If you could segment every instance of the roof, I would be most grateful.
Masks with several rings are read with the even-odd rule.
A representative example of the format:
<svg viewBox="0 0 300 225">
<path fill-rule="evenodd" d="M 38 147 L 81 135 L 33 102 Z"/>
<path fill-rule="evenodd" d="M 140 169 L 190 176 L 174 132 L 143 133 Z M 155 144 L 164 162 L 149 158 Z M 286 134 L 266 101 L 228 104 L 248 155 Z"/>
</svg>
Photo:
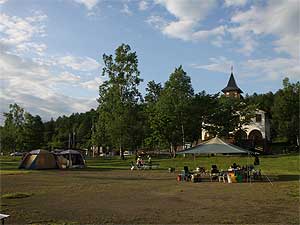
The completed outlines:
<svg viewBox="0 0 300 225">
<path fill-rule="evenodd" d="M 226 87 L 223 89 L 222 90 L 223 93 L 230 91 L 236 91 L 240 93 L 244 93 L 243 92 L 237 85 L 235 79 L 233 75 L 233 73 L 231 73 L 230 78 Z"/>
<path fill-rule="evenodd" d="M 230 144 L 224 142 L 224 141 L 217 137 L 215 137 L 206 142 L 205 142 L 202 144 L 188 149 L 183 151 L 178 152 L 178 154 L 215 154 L 219 153 L 222 154 L 226 153 L 231 154 L 250 154 L 250 152 L 237 146 Z"/>
</svg>

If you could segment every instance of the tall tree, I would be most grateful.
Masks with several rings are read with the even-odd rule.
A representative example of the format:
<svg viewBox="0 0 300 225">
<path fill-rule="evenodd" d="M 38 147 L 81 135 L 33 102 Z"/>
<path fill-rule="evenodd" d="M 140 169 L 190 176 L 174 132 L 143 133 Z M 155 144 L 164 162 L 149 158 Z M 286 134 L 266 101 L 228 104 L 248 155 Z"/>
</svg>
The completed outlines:
<svg viewBox="0 0 300 225">
<path fill-rule="evenodd" d="M 1 141 L 2 149 L 6 151 L 10 151 L 23 150 L 24 128 L 25 117 L 25 113 L 24 109 L 17 104 L 16 103 L 14 104 L 10 104 L 9 107 L 9 112 L 3 114 L 5 118 L 3 131 L 3 136 L 1 137 Z"/>
<path fill-rule="evenodd" d="M 104 67 L 102 75 L 109 78 L 99 86 L 99 100 L 98 98 L 99 105 L 98 109 L 99 117 L 97 127 L 102 129 L 96 131 L 96 135 L 103 137 L 106 136 L 101 132 L 106 132 L 110 143 L 113 147 L 120 149 L 120 155 L 123 159 L 123 151 L 130 146 L 135 134 L 132 133 L 135 126 L 135 121 L 138 111 L 137 107 L 138 103 L 142 98 L 138 88 L 138 86 L 142 80 L 140 77 L 140 73 L 138 69 L 138 60 L 136 52 L 131 52 L 131 49 L 129 45 L 123 44 L 117 48 L 115 52 L 115 56 L 103 54 Z"/>
<path fill-rule="evenodd" d="M 275 95 L 274 104 L 272 108 L 272 114 L 273 121 L 276 126 L 278 135 L 280 137 L 284 137 L 292 144 L 299 146 L 299 106 L 300 86 L 300 82 L 294 83 L 290 83 L 288 78 L 283 79 L 283 89 L 279 90 Z"/>
<path fill-rule="evenodd" d="M 41 147 L 43 144 L 43 139 L 44 125 L 40 116 L 33 116 L 29 113 L 27 112 L 25 113 L 24 132 L 24 150 L 28 151 L 33 149 L 37 149 Z"/>
<path fill-rule="evenodd" d="M 168 143 L 170 147 L 170 151 L 175 158 L 178 145 L 184 145 L 186 136 L 185 131 L 188 126 L 188 119 L 189 109 L 194 92 L 192 87 L 190 78 L 183 69 L 181 65 L 170 75 L 169 80 L 165 84 L 164 88 L 158 101 L 156 107 L 156 118 L 153 122 L 156 126 L 157 130 L 162 138 Z"/>
</svg>

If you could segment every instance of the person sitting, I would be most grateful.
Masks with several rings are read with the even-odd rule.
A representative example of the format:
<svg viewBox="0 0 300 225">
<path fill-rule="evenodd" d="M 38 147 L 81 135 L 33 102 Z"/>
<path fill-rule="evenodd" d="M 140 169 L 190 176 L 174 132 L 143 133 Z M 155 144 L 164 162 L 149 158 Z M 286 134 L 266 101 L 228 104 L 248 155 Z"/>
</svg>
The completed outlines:
<svg viewBox="0 0 300 225">
<path fill-rule="evenodd" d="M 142 161 L 142 160 L 139 156 L 136 163 L 136 164 L 139 169 L 143 166 Z"/>
<path fill-rule="evenodd" d="M 232 169 L 237 169 L 238 165 L 235 163 L 234 162 L 231 166 Z"/>
<path fill-rule="evenodd" d="M 192 173 L 189 171 L 188 166 L 184 166 L 183 174 L 184 178 L 184 180 L 189 181 L 191 178 Z"/>
<path fill-rule="evenodd" d="M 211 173 L 219 173 L 219 171 L 216 165 L 212 165 L 211 169 Z"/>
<path fill-rule="evenodd" d="M 219 171 L 216 165 L 212 165 L 211 170 L 210 176 L 211 182 L 213 179 L 217 179 L 219 175 Z"/>
<path fill-rule="evenodd" d="M 257 166 L 261 163 L 260 162 L 258 156 L 256 154 L 254 161 L 254 165 Z"/>
</svg>

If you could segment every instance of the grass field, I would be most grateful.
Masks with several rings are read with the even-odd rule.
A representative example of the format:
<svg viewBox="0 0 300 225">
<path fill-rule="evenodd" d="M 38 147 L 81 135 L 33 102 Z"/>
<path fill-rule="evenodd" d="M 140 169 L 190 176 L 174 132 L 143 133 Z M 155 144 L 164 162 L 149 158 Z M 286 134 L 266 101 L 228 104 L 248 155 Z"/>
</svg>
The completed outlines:
<svg viewBox="0 0 300 225">
<path fill-rule="evenodd" d="M 273 186 L 268 182 L 226 184 L 215 182 L 207 182 L 193 183 L 176 181 L 176 174 L 186 165 L 193 169 L 199 166 L 209 168 L 213 164 L 217 164 L 219 168 L 225 169 L 234 162 L 244 166 L 247 162 L 252 164 L 253 160 L 246 157 L 233 157 L 229 156 L 211 157 L 200 156 L 195 159 L 193 157 L 170 159 L 165 158 L 159 159 L 153 157 L 153 164 L 159 164 L 159 169 L 155 170 L 130 171 L 129 167 L 132 157 L 122 161 L 117 158 L 109 159 L 87 159 L 88 168 L 81 170 L 55 170 L 37 171 L 17 170 L 20 158 L 1 157 L 1 213 L 11 214 L 8 224 L 196 224 L 286 224 L 299 224 L 299 155 L 287 155 L 285 156 L 266 156 L 260 158 L 262 172 L 272 180 Z M 175 167 L 178 172 L 170 173 L 166 170 L 170 167 Z"/>
</svg>

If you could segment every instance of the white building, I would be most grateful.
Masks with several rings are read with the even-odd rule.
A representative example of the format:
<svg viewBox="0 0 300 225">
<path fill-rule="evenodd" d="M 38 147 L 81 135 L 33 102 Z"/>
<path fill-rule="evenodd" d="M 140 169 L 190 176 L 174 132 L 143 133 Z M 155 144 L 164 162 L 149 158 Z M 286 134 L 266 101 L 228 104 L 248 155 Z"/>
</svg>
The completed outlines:
<svg viewBox="0 0 300 225">
<path fill-rule="evenodd" d="M 243 130 L 239 131 L 236 135 L 240 135 L 241 139 L 247 140 L 254 146 L 257 144 L 263 144 L 271 140 L 270 133 L 270 121 L 267 115 L 267 113 L 262 110 L 257 109 L 256 111 L 256 115 L 255 116 L 249 124 L 250 125 L 245 125 L 243 126 Z M 231 73 L 227 86 L 226 86 L 222 91 L 226 97 L 242 98 L 241 97 L 241 93 L 244 93 L 243 92 L 237 85 L 232 72 Z M 211 138 L 210 135 L 207 130 L 203 129 L 202 130 L 202 139 L 203 141 Z"/>
</svg>

